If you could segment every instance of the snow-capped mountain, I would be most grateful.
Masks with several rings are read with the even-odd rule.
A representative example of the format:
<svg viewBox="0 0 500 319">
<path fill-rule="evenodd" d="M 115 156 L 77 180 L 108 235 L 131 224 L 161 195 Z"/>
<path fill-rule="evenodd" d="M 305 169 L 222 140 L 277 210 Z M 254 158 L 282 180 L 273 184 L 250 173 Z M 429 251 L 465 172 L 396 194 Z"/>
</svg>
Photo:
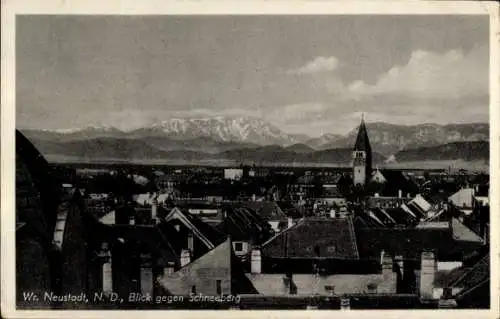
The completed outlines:
<svg viewBox="0 0 500 319">
<path fill-rule="evenodd" d="M 163 121 L 149 127 L 143 128 L 130 132 L 130 135 L 134 137 L 157 136 L 163 136 L 171 138 L 184 139 L 191 139 L 203 137 L 208 137 L 217 141 L 228 142 L 232 142 L 253 143 L 261 145 L 279 144 L 280 145 L 290 145 L 298 142 L 297 137 L 283 132 L 275 126 L 259 118 L 247 117 L 230 117 L 216 116 L 218 117 L 196 118 L 175 118 Z"/>
<path fill-rule="evenodd" d="M 85 127 L 77 128 L 66 128 L 64 129 L 46 130 L 43 131 L 50 131 L 59 133 L 64 134 L 72 134 L 80 132 L 91 132 L 102 133 L 106 132 L 111 133 L 122 132 L 116 128 L 112 126 L 98 125 L 90 125 Z"/>
<path fill-rule="evenodd" d="M 345 135 L 325 134 L 318 138 L 312 138 L 302 135 L 294 135 L 285 133 L 275 126 L 259 118 L 247 117 L 227 117 L 219 116 L 200 118 L 177 118 L 161 121 L 156 124 L 131 131 L 124 132 L 112 126 L 95 125 L 77 129 L 51 130 L 22 130 L 30 139 L 54 142 L 65 142 L 104 139 L 115 139 L 138 140 L 163 151 L 200 151 L 206 153 L 217 153 L 235 149 L 244 149 L 270 145 L 277 145 L 281 147 L 304 144 L 314 150 L 321 150 L 347 148 L 351 148 L 357 135 L 357 126 Z M 408 126 L 383 123 L 367 123 L 367 127 L 372 149 L 386 156 L 395 155 L 399 150 L 433 146 L 462 141 L 489 141 L 489 123 L 451 124 L 446 125 L 430 124 L 424 124 Z M 304 146 L 297 149 L 304 151 Z"/>
</svg>

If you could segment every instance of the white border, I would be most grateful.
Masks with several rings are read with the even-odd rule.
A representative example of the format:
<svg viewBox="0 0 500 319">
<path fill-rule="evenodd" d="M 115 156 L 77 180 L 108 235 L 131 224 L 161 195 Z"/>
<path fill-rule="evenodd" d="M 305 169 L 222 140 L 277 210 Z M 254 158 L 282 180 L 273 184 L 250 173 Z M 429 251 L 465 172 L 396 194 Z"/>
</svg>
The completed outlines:
<svg viewBox="0 0 500 319">
<path fill-rule="evenodd" d="M 233 14 L 368 14 L 485 14 L 490 16 L 490 142 L 491 226 L 491 276 L 492 290 L 491 310 L 434 310 L 402 311 L 354 310 L 346 312 L 333 311 L 246 311 L 139 311 L 142 318 L 163 318 L 167 316 L 176 316 L 189 318 L 230 318 L 236 315 L 242 318 L 262 318 L 264 314 L 270 318 L 278 317 L 295 318 L 311 317 L 320 318 L 339 317 L 356 318 L 365 314 L 371 317 L 392 318 L 413 318 L 417 317 L 432 318 L 450 314 L 454 318 L 499 318 L 499 256 L 498 243 L 500 243 L 499 225 L 500 190 L 498 185 L 500 169 L 500 136 L 499 131 L 500 113 L 499 82 L 500 84 L 498 56 L 500 56 L 499 41 L 500 37 L 498 4 L 494 2 L 439 1 L 435 2 L 413 1 L 348 1 L 271 1 L 172 1 L 150 0 L 146 1 L 128 0 L 110 0 L 106 1 L 92 0 L 73 1 L 67 0 L 10 0 L 2 2 L 2 21 L 1 72 L 2 76 L 1 107 L 1 207 L 1 303 L 2 317 L 27 318 L 69 318 L 77 316 L 88 318 L 122 318 L 129 317 L 134 318 L 139 314 L 135 311 L 15 311 L 15 228 L 11 226 L 15 223 L 14 163 L 15 101 L 15 14 L 129 14 L 153 15 L 168 14 Z"/>
</svg>

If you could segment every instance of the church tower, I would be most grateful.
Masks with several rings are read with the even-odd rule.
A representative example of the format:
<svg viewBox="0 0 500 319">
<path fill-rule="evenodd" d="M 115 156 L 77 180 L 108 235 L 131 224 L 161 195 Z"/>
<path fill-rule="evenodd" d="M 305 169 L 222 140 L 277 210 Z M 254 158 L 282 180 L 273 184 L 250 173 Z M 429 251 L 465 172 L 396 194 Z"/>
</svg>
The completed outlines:
<svg viewBox="0 0 500 319">
<path fill-rule="evenodd" d="M 353 154 L 353 179 L 354 185 L 358 185 L 365 186 L 371 176 L 372 170 L 372 152 L 371 147 L 368 136 L 366 127 L 363 116 L 358 131 L 358 133 L 354 147 Z"/>
</svg>

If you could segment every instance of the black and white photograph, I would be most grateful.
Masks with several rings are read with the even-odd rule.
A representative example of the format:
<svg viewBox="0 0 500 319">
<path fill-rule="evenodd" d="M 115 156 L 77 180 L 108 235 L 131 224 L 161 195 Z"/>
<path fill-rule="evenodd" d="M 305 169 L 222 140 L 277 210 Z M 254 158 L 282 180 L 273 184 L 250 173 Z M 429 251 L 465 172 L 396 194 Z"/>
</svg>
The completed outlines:
<svg viewBox="0 0 500 319">
<path fill-rule="evenodd" d="M 486 9 L 482 14 L 404 14 L 388 12 L 381 14 L 302 13 L 164 14 L 16 14 L 13 40 L 12 127 L 12 190 L 2 194 L 13 194 L 9 213 L 2 200 L 2 230 L 8 229 L 15 249 L 1 264 L 12 263 L 14 310 L 240 310 L 328 310 L 336 312 L 354 310 L 492 310 L 497 284 L 492 285 L 492 254 L 491 240 L 490 213 L 497 209 L 490 184 L 490 150 L 490 140 L 499 138 L 492 133 L 491 82 L 492 63 L 491 16 Z M 4 225 L 7 212 L 13 224 Z"/>
</svg>

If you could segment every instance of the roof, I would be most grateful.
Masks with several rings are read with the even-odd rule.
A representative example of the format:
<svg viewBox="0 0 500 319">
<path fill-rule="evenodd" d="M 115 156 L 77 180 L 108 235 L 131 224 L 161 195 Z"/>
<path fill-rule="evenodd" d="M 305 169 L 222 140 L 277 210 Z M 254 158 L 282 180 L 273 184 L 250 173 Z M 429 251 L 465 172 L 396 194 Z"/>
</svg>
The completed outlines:
<svg viewBox="0 0 500 319">
<path fill-rule="evenodd" d="M 468 289 L 462 291 L 455 296 L 455 300 L 460 308 L 485 309 L 489 309 L 490 305 L 491 293 L 490 278 L 487 278 L 482 281 L 476 285 Z"/>
<path fill-rule="evenodd" d="M 173 220 L 178 220 L 182 223 L 187 227 L 193 231 L 194 236 L 198 237 L 210 250 L 217 244 L 225 238 L 225 235 L 208 224 L 196 217 L 186 213 L 183 213 L 178 207 L 174 207 L 171 211 L 165 218 L 165 220 L 167 223 Z"/>
<path fill-rule="evenodd" d="M 111 225 L 116 224 L 115 211 L 113 210 L 108 213 L 100 218 L 99 221 L 100 222 L 104 224 Z"/>
<path fill-rule="evenodd" d="M 472 188 L 463 188 L 458 191 L 449 197 L 448 200 L 452 202 L 455 206 L 462 207 L 472 207 L 474 200 L 474 189 Z"/>
<path fill-rule="evenodd" d="M 454 281 L 450 283 L 450 286 L 455 287 L 463 288 L 466 290 L 472 288 L 483 281 L 489 278 L 490 274 L 490 255 L 488 254 L 481 259 L 472 267 L 467 270 L 463 275 Z"/>
<path fill-rule="evenodd" d="M 21 222 L 27 222 L 31 224 L 50 241 L 56 221 L 56 213 L 60 198 L 61 192 L 61 187 L 55 180 L 51 174 L 51 170 L 47 162 L 40 152 L 35 147 L 20 131 L 16 130 L 16 217 Z M 29 198 L 29 201 L 18 201 L 20 195 L 24 198 Z"/>
<path fill-rule="evenodd" d="M 298 221 L 295 225 L 280 233 L 271 239 L 262 246 L 262 254 L 268 256 L 286 258 L 300 258 L 321 257 L 354 259 L 358 259 L 358 254 L 353 224 L 351 218 L 306 218 Z"/>
<path fill-rule="evenodd" d="M 263 218 L 269 221 L 272 220 L 283 220 L 287 219 L 287 216 L 275 202 L 271 201 L 249 201 L 241 204 L 252 209 L 257 213 Z"/>
<path fill-rule="evenodd" d="M 380 258 L 380 252 L 383 250 L 393 255 L 402 255 L 406 258 L 420 260 L 423 250 L 432 250 L 436 251 L 437 259 L 441 261 L 448 260 L 462 260 L 464 255 L 482 246 L 482 243 L 458 241 L 452 237 L 452 232 L 450 228 L 427 228 L 423 229 L 417 228 L 366 228 L 360 227 L 356 229 L 356 236 L 360 258 Z"/>
<path fill-rule="evenodd" d="M 277 203 L 279 207 L 284 213 L 287 217 L 297 218 L 301 218 L 302 217 L 302 213 L 301 213 L 296 205 L 295 205 L 290 201 L 279 201 Z"/>
<path fill-rule="evenodd" d="M 400 190 L 403 192 L 403 196 L 405 196 L 405 193 L 416 193 L 418 189 L 417 185 L 405 175 L 401 170 L 384 169 L 379 171 L 386 180 L 384 190 L 383 188 L 382 194 L 398 195 L 398 191 Z"/>
<path fill-rule="evenodd" d="M 467 270 L 461 267 L 460 268 L 456 268 L 450 271 L 451 270 L 443 271 L 436 271 L 435 276 L 434 283 L 434 287 L 436 288 L 440 288 L 449 287 L 451 283 L 452 283 L 457 280 L 465 274 Z"/>
<path fill-rule="evenodd" d="M 123 238 L 125 242 L 129 242 L 135 245 L 137 245 L 150 252 L 158 255 L 158 265 L 166 265 L 168 261 L 176 260 L 178 257 L 172 245 L 160 228 L 155 225 L 114 225 L 112 226 L 107 226 L 107 236 L 113 239 Z"/>
<path fill-rule="evenodd" d="M 453 237 L 457 240 L 461 241 L 465 241 L 479 243 L 483 243 L 483 241 L 481 237 L 475 233 L 456 218 L 452 218 L 451 224 L 452 226 Z"/>
<path fill-rule="evenodd" d="M 420 194 L 417 194 L 413 200 L 408 203 L 409 204 L 414 204 L 424 213 L 428 211 L 432 208 L 431 204 L 426 201 Z"/>
<path fill-rule="evenodd" d="M 268 239 L 271 234 L 271 227 L 266 220 L 265 220 L 252 210 L 246 207 L 230 205 L 224 208 L 226 212 L 226 218 L 216 226 L 219 231 L 228 235 L 234 240 L 249 240 L 253 239 L 255 242 L 260 243 Z"/>
<path fill-rule="evenodd" d="M 296 289 L 296 296 L 328 295 L 331 294 L 330 287 L 334 289 L 335 294 L 360 294 L 368 292 L 368 285 L 373 284 L 377 286 L 384 285 L 386 293 L 396 293 L 396 274 L 392 273 L 385 277 L 381 274 L 373 274 L 357 275 L 346 274 L 323 276 L 319 276 L 312 274 L 292 274 L 291 281 Z M 288 290 L 285 282 L 286 274 L 246 274 L 258 292 L 260 294 L 270 296 L 288 295 Z"/>
<path fill-rule="evenodd" d="M 371 151 L 371 148 L 366 127 L 364 120 L 362 120 L 358 130 L 358 132 L 354 147 L 355 152 L 356 151 L 364 151 L 368 153 L 372 152 Z"/>
<path fill-rule="evenodd" d="M 231 277 L 231 256 L 232 246 L 231 241 L 229 238 L 199 258 L 186 265 L 172 274 L 170 275 L 164 275 L 159 279 L 159 283 L 170 293 L 176 295 L 188 295 L 191 291 L 191 287 L 199 280 L 209 279 L 215 272 L 220 273 L 225 273 L 227 277 Z M 197 285 L 199 290 L 203 285 Z M 198 292 L 203 293 L 200 289 Z"/>
<path fill-rule="evenodd" d="M 396 224 L 401 225 L 411 225 L 415 223 L 416 223 L 416 219 L 414 215 L 410 214 L 407 210 L 404 209 L 405 206 L 401 206 L 403 207 L 380 209 L 382 210 L 395 221 Z"/>
</svg>

